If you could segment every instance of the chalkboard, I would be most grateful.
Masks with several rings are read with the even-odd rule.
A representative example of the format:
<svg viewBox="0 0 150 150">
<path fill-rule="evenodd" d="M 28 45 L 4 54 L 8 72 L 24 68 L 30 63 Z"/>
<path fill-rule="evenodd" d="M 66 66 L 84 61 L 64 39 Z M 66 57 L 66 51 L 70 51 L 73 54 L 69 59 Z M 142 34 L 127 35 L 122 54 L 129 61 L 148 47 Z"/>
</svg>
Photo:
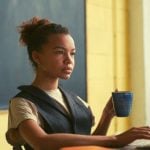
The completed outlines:
<svg viewBox="0 0 150 150">
<path fill-rule="evenodd" d="M 22 21 L 30 19 L 34 16 L 38 16 L 50 19 L 54 22 L 59 23 L 63 25 L 68 27 L 75 41 L 77 50 L 76 61 L 76 66 L 72 76 L 68 81 L 60 81 L 63 86 L 68 88 L 77 94 L 84 99 L 86 99 L 86 77 L 85 70 L 86 67 L 85 60 L 86 62 L 85 55 L 85 11 L 84 7 L 85 3 L 84 0 L 1 0 L 0 5 L 0 53 L 0 109 L 8 108 L 9 99 L 15 95 L 18 91 L 17 88 L 19 85 L 30 84 L 34 77 L 34 73 L 27 54 L 26 49 L 20 46 L 19 41 L 19 35 L 16 28 Z"/>
</svg>

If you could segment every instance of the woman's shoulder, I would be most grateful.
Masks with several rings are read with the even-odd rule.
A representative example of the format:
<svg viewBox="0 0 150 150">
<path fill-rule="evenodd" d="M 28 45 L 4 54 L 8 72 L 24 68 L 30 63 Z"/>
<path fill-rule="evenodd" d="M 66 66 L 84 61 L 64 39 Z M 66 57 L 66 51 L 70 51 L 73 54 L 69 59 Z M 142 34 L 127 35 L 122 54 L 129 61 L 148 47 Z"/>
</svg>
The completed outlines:
<svg viewBox="0 0 150 150">
<path fill-rule="evenodd" d="M 34 103 L 27 99 L 20 97 L 15 97 L 11 99 L 9 104 L 11 108 L 12 107 L 15 106 L 20 107 L 24 107 L 31 108 L 36 110 L 37 109 Z"/>
<path fill-rule="evenodd" d="M 38 122 L 38 118 L 39 116 L 38 111 L 35 105 L 36 104 L 34 104 L 28 100 L 20 97 L 16 97 L 10 100 L 9 109 L 9 117 L 11 124 L 16 124 L 12 126 L 17 127 L 19 123 L 23 121 L 24 120 L 29 119 L 36 120 L 34 121 Z M 17 123 L 14 122 L 15 119 Z"/>
</svg>

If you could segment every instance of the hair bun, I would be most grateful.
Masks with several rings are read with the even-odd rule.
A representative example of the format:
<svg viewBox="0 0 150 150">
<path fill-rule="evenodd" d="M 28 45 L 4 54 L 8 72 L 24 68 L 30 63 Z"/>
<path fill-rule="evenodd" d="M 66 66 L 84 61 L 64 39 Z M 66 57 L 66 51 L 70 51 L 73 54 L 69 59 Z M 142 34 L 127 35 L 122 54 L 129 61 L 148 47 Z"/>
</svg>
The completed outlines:
<svg viewBox="0 0 150 150">
<path fill-rule="evenodd" d="M 36 31 L 39 27 L 50 24 L 52 23 L 47 19 L 41 19 L 40 17 L 36 16 L 34 17 L 33 18 L 22 23 L 18 28 L 18 30 L 20 34 L 20 40 L 21 44 L 25 45 L 25 46 L 30 44 L 30 41 L 32 41 L 31 38 L 32 40 L 32 36 L 35 30 Z"/>
<path fill-rule="evenodd" d="M 45 25 L 50 24 L 50 21 L 47 19 L 41 19 L 40 17 L 36 16 L 34 17 L 30 20 L 31 22 L 31 24 L 36 25 Z"/>
</svg>

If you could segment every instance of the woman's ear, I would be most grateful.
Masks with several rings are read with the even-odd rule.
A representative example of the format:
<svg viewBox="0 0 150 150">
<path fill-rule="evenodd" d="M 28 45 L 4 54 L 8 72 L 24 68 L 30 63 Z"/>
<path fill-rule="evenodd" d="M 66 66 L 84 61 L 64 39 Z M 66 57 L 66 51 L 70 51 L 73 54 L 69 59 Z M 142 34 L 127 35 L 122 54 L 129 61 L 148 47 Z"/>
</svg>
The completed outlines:
<svg viewBox="0 0 150 150">
<path fill-rule="evenodd" d="M 34 62 L 38 65 L 40 64 L 39 53 L 40 52 L 34 51 L 32 53 L 32 58 Z"/>
</svg>

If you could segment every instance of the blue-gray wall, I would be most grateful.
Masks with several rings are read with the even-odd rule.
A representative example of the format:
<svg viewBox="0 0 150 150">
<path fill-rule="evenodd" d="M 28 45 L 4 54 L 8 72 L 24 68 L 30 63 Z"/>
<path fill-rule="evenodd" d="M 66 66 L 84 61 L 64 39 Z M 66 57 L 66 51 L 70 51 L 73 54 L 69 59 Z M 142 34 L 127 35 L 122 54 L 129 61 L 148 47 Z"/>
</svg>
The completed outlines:
<svg viewBox="0 0 150 150">
<path fill-rule="evenodd" d="M 84 0 L 1 0 L 0 5 L 0 21 L 1 19 L 0 28 L 0 50 L 1 54 L 0 55 L 0 108 L 7 108 L 9 99 L 19 91 L 16 89 L 19 85 L 26 84 L 30 84 L 34 76 L 33 70 L 31 65 L 28 59 L 27 53 L 25 48 L 20 46 L 19 41 L 19 35 L 16 28 L 22 21 L 32 18 L 34 16 L 46 17 L 57 23 L 59 23 L 68 27 L 76 43 L 77 52 L 76 59 L 76 66 L 73 74 L 71 78 L 67 81 L 60 83 L 64 86 L 68 88 L 76 93 L 84 99 L 86 99 L 86 86 L 85 53 L 85 13 Z"/>
</svg>

